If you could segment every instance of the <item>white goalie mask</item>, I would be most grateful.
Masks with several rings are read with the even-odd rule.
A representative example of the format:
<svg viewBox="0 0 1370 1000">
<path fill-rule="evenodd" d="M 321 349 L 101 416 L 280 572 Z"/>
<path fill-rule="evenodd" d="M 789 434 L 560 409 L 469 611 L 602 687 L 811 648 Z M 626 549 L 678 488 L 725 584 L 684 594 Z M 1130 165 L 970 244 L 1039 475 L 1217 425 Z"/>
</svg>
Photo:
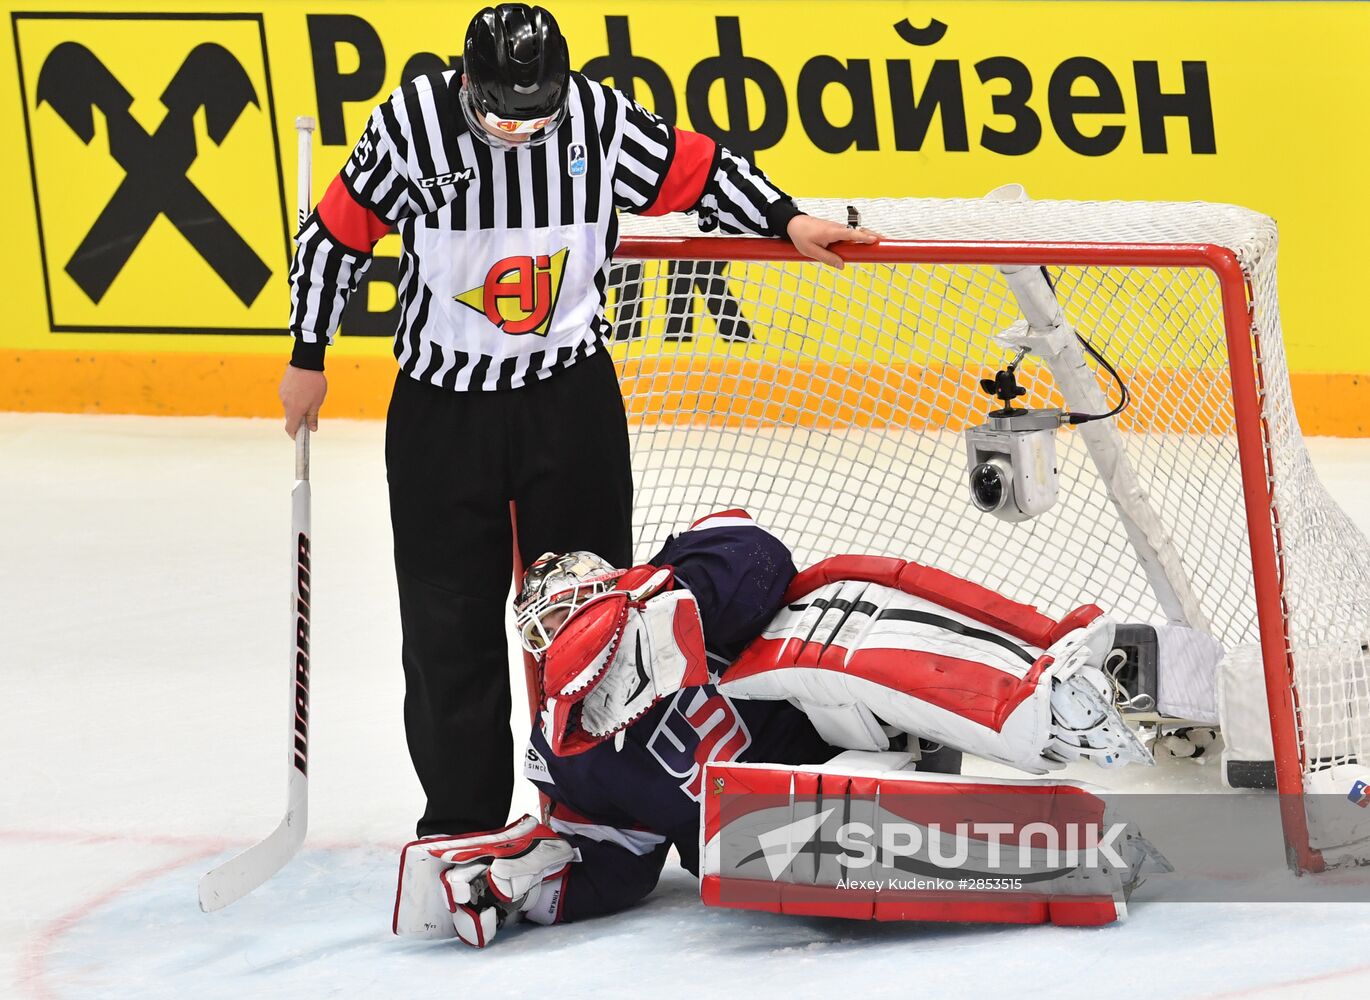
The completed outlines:
<svg viewBox="0 0 1370 1000">
<path fill-rule="evenodd" d="M 515 620 L 521 646 L 529 653 L 540 655 L 549 646 L 557 631 L 570 615 L 592 597 L 610 590 L 623 571 L 610 565 L 592 552 L 576 551 L 564 554 L 546 553 L 533 562 L 526 571 L 519 591 L 514 601 Z"/>
</svg>

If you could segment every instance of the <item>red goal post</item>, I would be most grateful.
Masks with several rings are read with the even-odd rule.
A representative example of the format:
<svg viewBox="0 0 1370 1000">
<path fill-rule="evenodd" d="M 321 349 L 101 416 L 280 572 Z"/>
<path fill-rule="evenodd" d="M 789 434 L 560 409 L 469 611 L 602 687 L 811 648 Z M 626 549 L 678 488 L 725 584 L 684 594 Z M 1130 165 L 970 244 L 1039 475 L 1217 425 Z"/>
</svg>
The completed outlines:
<svg viewBox="0 0 1370 1000">
<path fill-rule="evenodd" d="M 890 199 L 860 203 L 864 223 L 890 237 L 879 244 L 843 246 L 841 272 L 805 262 L 786 241 L 687 234 L 693 220 L 626 221 L 607 293 L 612 342 L 632 428 L 636 489 L 637 557 L 644 558 L 677 526 L 714 507 L 744 506 L 794 546 L 799 565 L 840 550 L 917 558 L 1051 609 L 1096 600 L 1122 620 L 1148 622 L 1187 617 L 1232 648 L 1260 649 L 1289 860 L 1299 872 L 1366 857 L 1366 845 L 1310 827 L 1307 793 L 1332 790 L 1370 754 L 1370 698 L 1363 645 L 1370 630 L 1370 547 L 1316 482 L 1292 410 L 1275 294 L 1275 230 L 1268 218 L 1232 206 Z M 991 408 L 975 384 L 1013 356 L 998 338 L 1023 318 L 1003 269 L 1047 267 L 1064 316 L 1117 366 L 1133 393 L 1132 405 L 1107 430 L 1128 479 L 1073 427 L 1059 431 L 1062 498 L 1055 509 L 1021 524 L 1006 524 L 975 511 L 965 493 L 964 427 Z M 1063 405 L 1055 370 L 1030 358 L 1022 368 L 1030 405 Z M 845 203 L 803 202 L 814 213 L 841 219 Z M 1095 389 L 1114 391 L 1101 372 Z"/>
</svg>

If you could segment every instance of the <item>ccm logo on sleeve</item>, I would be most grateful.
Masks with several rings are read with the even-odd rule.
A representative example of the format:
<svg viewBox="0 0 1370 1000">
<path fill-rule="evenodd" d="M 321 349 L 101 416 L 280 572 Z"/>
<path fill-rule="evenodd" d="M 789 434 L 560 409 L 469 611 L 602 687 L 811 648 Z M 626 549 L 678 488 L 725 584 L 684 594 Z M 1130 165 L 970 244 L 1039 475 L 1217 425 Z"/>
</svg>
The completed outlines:
<svg viewBox="0 0 1370 1000">
<path fill-rule="evenodd" d="M 460 171 L 449 172 L 433 176 L 418 179 L 416 183 L 420 188 L 429 189 L 451 185 L 457 185 L 463 189 L 474 180 L 474 168 L 467 168 Z"/>
</svg>

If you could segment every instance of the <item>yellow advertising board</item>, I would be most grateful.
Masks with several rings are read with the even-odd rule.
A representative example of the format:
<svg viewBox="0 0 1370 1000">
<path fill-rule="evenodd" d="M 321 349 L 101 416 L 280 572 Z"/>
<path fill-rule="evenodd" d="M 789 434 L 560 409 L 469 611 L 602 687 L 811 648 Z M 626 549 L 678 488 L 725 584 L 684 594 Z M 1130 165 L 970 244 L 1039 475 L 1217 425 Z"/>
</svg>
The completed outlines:
<svg viewBox="0 0 1370 1000">
<path fill-rule="evenodd" d="M 54 346 L 51 334 L 277 332 L 280 328 L 280 276 L 290 250 L 290 234 L 285 226 L 281 155 L 261 16 L 215 19 L 52 18 L 15 15 L 25 128 L 31 161 L 35 219 L 47 298 L 48 330 L 29 329 L 21 345 Z M 117 348 L 122 338 L 102 342 Z"/>
<path fill-rule="evenodd" d="M 1370 338 L 1360 333 L 1360 280 L 1352 242 L 1370 220 L 1358 183 L 1368 144 L 1359 104 L 1370 89 L 1370 3 L 948 1 L 934 5 L 873 0 L 650 0 L 617 5 L 563 0 L 552 5 L 570 40 L 573 66 L 624 89 L 667 118 L 749 154 L 777 183 L 800 197 L 975 196 L 1014 180 L 1039 198 L 1226 201 L 1272 214 L 1281 226 L 1281 311 L 1304 424 L 1323 433 L 1353 433 L 1360 375 L 1370 376 Z M 13 152 L 0 166 L 15 202 L 4 279 L 8 320 L 0 329 L 0 408 L 274 414 L 273 386 L 284 358 L 294 192 L 293 119 L 316 116 L 315 192 L 339 169 L 372 107 L 406 78 L 451 66 L 475 4 L 418 1 L 223 3 L 104 3 L 33 3 L 10 9 L 11 43 L 0 48 L 0 77 L 12 81 L 0 109 Z M 391 374 L 396 239 L 385 239 L 330 356 L 333 413 L 377 413 Z"/>
</svg>

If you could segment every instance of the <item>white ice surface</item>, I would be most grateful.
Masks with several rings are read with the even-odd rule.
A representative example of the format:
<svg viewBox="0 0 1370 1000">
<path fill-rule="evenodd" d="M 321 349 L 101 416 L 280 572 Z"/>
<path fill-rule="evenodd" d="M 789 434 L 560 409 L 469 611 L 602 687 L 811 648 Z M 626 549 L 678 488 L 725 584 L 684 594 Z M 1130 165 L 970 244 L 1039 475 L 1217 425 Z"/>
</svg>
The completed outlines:
<svg viewBox="0 0 1370 1000">
<path fill-rule="evenodd" d="M 398 620 L 390 561 L 380 424 L 328 421 L 314 440 L 314 608 L 311 829 L 307 848 L 275 881 L 222 913 L 205 916 L 195 906 L 195 881 L 215 860 L 270 831 L 283 810 L 289 443 L 275 422 L 0 414 L 0 943 L 0 996 L 81 997 L 433 996 L 856 997 L 1370 996 L 1370 904 L 1148 904 L 1136 898 L 1128 922 L 1100 930 L 853 923 L 704 909 L 688 876 L 673 870 L 646 904 L 619 917 L 558 928 L 514 928 L 487 951 L 397 940 L 388 933 L 396 853 L 421 805 L 402 739 Z M 1312 441 L 1315 460 L 1330 490 L 1370 530 L 1370 442 Z M 1216 785 L 1215 771 L 1185 763 L 1169 775 L 1190 789 Z M 525 728 L 520 662 L 513 661 L 515 725 Z M 533 808 L 533 795 L 520 784 L 515 811 Z"/>
</svg>

